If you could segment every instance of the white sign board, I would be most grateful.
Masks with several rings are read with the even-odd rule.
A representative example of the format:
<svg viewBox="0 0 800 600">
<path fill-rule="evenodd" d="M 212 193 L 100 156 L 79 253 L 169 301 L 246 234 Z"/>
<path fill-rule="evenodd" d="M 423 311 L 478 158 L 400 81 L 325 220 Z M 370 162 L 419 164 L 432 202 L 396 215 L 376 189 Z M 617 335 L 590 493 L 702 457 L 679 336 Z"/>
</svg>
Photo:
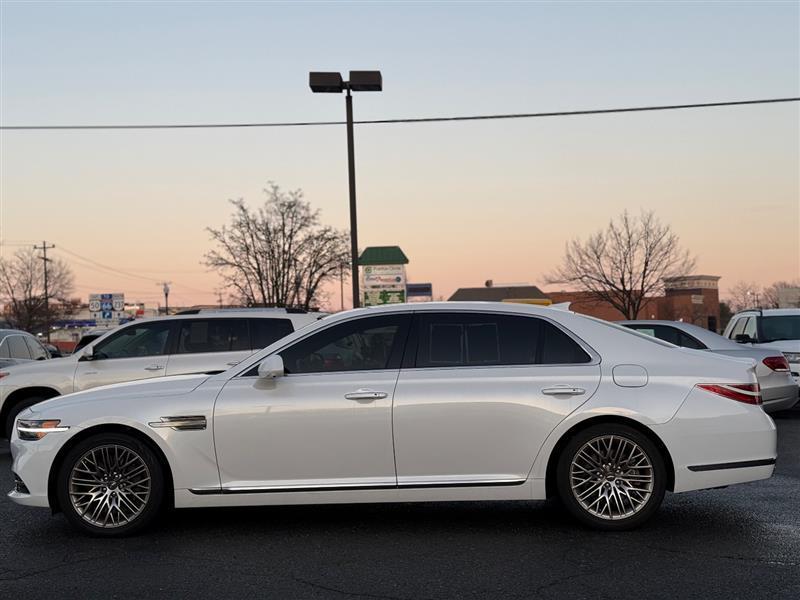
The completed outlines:
<svg viewBox="0 0 800 600">
<path fill-rule="evenodd" d="M 371 306 L 384 304 L 403 303 L 406 299 L 406 277 L 404 265 L 372 265 L 362 267 L 361 280 L 363 306 Z"/>
</svg>

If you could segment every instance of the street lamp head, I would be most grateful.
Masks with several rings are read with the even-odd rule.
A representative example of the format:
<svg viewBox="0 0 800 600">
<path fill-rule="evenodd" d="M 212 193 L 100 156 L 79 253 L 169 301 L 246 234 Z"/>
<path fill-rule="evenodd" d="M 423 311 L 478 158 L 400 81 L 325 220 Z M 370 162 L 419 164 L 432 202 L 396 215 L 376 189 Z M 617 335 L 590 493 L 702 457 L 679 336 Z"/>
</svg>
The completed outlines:
<svg viewBox="0 0 800 600">
<path fill-rule="evenodd" d="M 353 91 L 382 91 L 382 75 L 380 71 L 349 71 L 349 88 Z"/>
<path fill-rule="evenodd" d="M 341 93 L 345 87 L 340 73 L 336 72 L 309 72 L 309 85 L 313 93 Z"/>
</svg>

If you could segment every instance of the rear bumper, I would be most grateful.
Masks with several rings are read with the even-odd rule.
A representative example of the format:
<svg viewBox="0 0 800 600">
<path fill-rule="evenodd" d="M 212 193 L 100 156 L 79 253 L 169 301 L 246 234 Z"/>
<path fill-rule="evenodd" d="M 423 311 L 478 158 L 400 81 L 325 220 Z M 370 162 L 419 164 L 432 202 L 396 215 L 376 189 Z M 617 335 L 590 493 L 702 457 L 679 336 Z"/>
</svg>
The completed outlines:
<svg viewBox="0 0 800 600">
<path fill-rule="evenodd" d="M 798 401 L 798 396 L 800 389 L 796 383 L 790 383 L 786 385 L 763 388 L 762 391 L 763 410 L 770 413 L 773 412 L 790 409 L 796 405 Z"/>
<path fill-rule="evenodd" d="M 662 438 L 670 453 L 675 473 L 674 492 L 680 492 L 724 486 L 769 478 L 773 474 L 777 455 L 777 432 L 773 421 L 760 407 L 741 403 L 695 388 L 672 420 L 662 425 L 653 426 L 653 430 Z"/>
</svg>

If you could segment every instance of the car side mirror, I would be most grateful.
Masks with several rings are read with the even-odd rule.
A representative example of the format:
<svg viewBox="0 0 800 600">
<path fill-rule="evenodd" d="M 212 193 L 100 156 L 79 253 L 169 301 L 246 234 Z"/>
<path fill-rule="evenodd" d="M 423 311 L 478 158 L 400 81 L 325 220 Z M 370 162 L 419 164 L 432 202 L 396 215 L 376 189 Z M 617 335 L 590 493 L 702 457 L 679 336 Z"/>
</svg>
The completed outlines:
<svg viewBox="0 0 800 600">
<path fill-rule="evenodd" d="M 85 347 L 81 355 L 80 360 L 90 361 L 94 359 L 94 350 L 92 345 L 88 345 L 90 346 Z"/>
<path fill-rule="evenodd" d="M 259 377 L 263 379 L 273 379 L 285 376 L 285 368 L 281 355 L 274 354 L 266 358 L 259 364 L 258 371 Z"/>
<path fill-rule="evenodd" d="M 738 343 L 752 343 L 756 340 L 754 340 L 747 334 L 737 334 L 735 337 L 735 341 Z"/>
</svg>

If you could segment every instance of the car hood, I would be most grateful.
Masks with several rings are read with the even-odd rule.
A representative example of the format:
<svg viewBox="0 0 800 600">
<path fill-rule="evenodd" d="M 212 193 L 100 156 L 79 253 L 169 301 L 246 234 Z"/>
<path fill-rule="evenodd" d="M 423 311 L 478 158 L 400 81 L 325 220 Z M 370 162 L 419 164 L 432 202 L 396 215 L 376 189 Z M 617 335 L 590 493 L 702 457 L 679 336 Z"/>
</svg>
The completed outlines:
<svg viewBox="0 0 800 600">
<path fill-rule="evenodd" d="M 97 401 L 107 401 L 124 402 L 132 398 L 173 396 L 187 394 L 191 392 L 208 379 L 208 375 L 191 375 L 173 376 L 122 383 L 98 387 L 83 391 L 56 397 L 33 406 L 31 410 L 35 413 L 43 412 L 53 408 L 61 409 L 78 404 Z"/>
</svg>

